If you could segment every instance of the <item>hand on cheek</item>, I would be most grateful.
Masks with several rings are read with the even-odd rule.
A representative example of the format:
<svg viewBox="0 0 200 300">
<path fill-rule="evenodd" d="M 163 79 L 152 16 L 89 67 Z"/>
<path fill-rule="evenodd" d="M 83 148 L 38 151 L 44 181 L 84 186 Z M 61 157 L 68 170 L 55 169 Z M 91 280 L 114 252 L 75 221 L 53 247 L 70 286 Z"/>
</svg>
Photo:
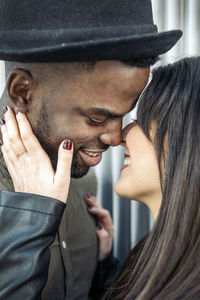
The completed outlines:
<svg viewBox="0 0 200 300">
<path fill-rule="evenodd" d="M 42 148 L 39 142 L 33 132 L 29 122 L 25 114 L 19 112 L 15 115 L 11 108 L 7 107 L 4 115 L 5 121 L 1 121 L 1 128 L 3 144 L 1 148 L 8 170 L 13 181 L 14 187 L 16 192 L 21 192 L 37 194 L 57 199 L 63 202 L 66 202 L 70 183 L 71 165 L 73 154 L 73 146 L 71 140 L 66 140 L 62 142 L 58 150 L 58 160 L 56 172 L 54 170 L 48 156 Z"/>
</svg>

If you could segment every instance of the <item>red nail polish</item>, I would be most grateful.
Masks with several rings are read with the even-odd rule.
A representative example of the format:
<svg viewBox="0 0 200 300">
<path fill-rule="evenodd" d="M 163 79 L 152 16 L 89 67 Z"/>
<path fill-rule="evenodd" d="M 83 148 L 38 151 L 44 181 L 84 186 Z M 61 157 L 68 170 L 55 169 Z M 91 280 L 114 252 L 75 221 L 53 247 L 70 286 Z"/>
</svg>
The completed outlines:
<svg viewBox="0 0 200 300">
<path fill-rule="evenodd" d="M 5 123 L 6 123 L 4 119 L 0 119 L 0 125 L 5 125 Z"/>
<path fill-rule="evenodd" d="M 89 198 L 93 196 L 93 193 L 89 192 L 84 196 L 87 198 Z"/>
<path fill-rule="evenodd" d="M 99 223 L 98 222 L 96 226 L 97 230 L 101 230 L 103 228 L 101 224 Z"/>
<path fill-rule="evenodd" d="M 68 139 L 69 140 L 65 140 L 63 144 L 63 148 L 66 150 L 71 150 L 72 148 L 72 141 Z"/>
</svg>

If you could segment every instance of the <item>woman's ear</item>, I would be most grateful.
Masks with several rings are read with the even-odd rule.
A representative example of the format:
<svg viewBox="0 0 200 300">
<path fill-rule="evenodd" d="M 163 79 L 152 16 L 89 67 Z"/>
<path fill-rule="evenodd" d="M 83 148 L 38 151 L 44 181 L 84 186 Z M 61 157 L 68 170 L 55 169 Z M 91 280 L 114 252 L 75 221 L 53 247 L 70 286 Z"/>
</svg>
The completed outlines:
<svg viewBox="0 0 200 300">
<path fill-rule="evenodd" d="M 32 97 L 33 87 L 33 78 L 30 73 L 22 69 L 17 69 L 13 71 L 12 71 L 9 76 L 7 82 L 7 91 L 10 98 L 13 103 L 18 109 L 19 111 L 24 112 L 28 112 L 29 103 L 30 103 Z"/>
</svg>

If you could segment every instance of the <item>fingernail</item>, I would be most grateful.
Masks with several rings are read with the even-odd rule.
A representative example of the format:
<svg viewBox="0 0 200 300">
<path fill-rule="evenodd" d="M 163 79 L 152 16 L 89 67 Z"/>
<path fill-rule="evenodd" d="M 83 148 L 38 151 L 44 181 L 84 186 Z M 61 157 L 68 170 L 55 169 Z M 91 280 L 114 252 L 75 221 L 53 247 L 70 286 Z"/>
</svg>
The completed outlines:
<svg viewBox="0 0 200 300">
<path fill-rule="evenodd" d="M 15 113 L 17 116 L 18 112 L 19 112 L 17 107 L 15 107 Z"/>
<path fill-rule="evenodd" d="M 3 106 L 2 108 L 4 115 L 8 110 L 9 109 L 5 106 Z"/>
<path fill-rule="evenodd" d="M 4 119 L 0 119 L 0 125 L 5 125 L 5 123 L 6 123 Z"/>
<path fill-rule="evenodd" d="M 69 140 L 65 140 L 63 144 L 63 148 L 66 150 L 71 150 L 72 148 L 72 141 L 68 139 Z"/>
<path fill-rule="evenodd" d="M 85 195 L 85 197 L 89 198 L 94 195 L 92 194 L 94 193 L 89 192 Z"/>
<path fill-rule="evenodd" d="M 96 226 L 97 230 L 101 230 L 102 229 L 102 225 L 99 223 L 98 222 Z"/>
</svg>

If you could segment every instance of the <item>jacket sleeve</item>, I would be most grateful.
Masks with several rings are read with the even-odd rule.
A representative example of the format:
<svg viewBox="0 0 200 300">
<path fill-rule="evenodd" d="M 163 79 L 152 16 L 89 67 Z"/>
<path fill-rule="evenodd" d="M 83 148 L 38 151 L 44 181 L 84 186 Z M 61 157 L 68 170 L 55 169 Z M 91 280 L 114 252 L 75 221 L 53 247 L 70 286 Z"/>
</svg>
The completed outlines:
<svg viewBox="0 0 200 300">
<path fill-rule="evenodd" d="M 19 300 L 23 299 L 30 300 L 37 300 L 41 299 L 41 293 L 47 279 L 48 273 L 48 268 L 50 257 L 50 252 L 49 247 L 53 240 L 58 229 L 65 206 L 65 204 L 57 200 L 43 196 L 31 194 L 2 191 L 0 193 L 0 300 Z"/>
</svg>

